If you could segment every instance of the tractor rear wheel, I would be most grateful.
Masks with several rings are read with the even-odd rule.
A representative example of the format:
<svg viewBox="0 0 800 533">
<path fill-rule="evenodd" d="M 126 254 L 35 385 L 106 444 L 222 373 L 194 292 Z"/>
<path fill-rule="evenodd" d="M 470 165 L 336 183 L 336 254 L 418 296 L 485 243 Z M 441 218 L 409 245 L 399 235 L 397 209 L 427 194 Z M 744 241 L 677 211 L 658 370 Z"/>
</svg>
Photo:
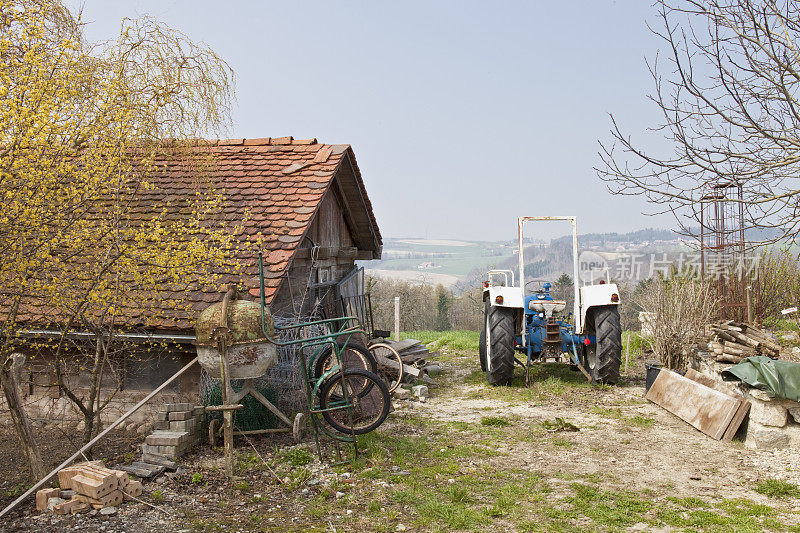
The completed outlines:
<svg viewBox="0 0 800 533">
<path fill-rule="evenodd" d="M 479 336 L 479 354 L 480 366 L 482 371 L 486 372 L 486 355 L 487 351 L 486 344 L 486 331 L 485 326 Z"/>
<path fill-rule="evenodd" d="M 515 323 L 512 309 L 503 307 L 489 306 L 486 313 L 486 324 L 485 331 L 488 338 L 486 343 L 486 373 L 488 383 L 492 385 L 508 385 L 512 382 L 514 367 L 514 353 Z"/>
<path fill-rule="evenodd" d="M 622 346 L 620 318 L 618 308 L 614 306 L 604 306 L 591 309 L 591 320 L 596 338 L 596 345 L 588 349 L 586 354 L 589 371 L 594 381 L 609 384 L 615 384 L 619 379 Z"/>
</svg>

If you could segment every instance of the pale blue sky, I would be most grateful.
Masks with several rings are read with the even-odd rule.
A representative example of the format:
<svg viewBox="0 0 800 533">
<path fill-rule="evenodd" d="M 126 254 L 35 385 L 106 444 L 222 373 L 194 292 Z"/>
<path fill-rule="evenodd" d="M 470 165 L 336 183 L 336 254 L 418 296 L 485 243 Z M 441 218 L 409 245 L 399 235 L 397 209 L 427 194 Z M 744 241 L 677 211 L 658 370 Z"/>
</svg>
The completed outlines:
<svg viewBox="0 0 800 533">
<path fill-rule="evenodd" d="M 317 137 L 321 142 L 353 144 L 383 236 L 471 239 L 513 239 L 516 216 L 578 214 L 581 232 L 627 231 L 647 227 L 672 227 L 669 217 L 653 218 L 641 214 L 647 207 L 643 200 L 610 196 L 591 168 L 598 163 L 598 138 L 608 139 L 609 111 L 636 137 L 658 120 L 657 109 L 645 98 L 653 86 L 643 59 L 653 56 L 660 43 L 644 25 L 655 14 L 649 3 L 641 0 L 550 2 L 399 2 L 365 1 L 239 2 L 164 0 L 87 0 L 82 3 L 89 39 L 111 38 L 123 17 L 150 14 L 215 49 L 236 71 L 238 100 L 231 137 L 293 136 L 297 138 Z"/>
</svg>

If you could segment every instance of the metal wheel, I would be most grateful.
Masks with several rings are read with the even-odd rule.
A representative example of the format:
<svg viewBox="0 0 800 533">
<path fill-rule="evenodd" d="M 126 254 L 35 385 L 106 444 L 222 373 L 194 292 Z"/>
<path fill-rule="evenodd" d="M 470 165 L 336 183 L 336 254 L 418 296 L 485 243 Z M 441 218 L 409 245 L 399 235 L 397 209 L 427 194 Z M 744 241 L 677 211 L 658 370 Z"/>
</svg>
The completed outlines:
<svg viewBox="0 0 800 533">
<path fill-rule="evenodd" d="M 344 372 L 338 372 L 324 383 L 319 393 L 319 403 L 323 419 L 335 430 L 345 434 L 356 435 L 368 433 L 381 425 L 388 415 L 390 407 L 390 399 L 387 386 L 377 375 L 362 369 L 345 369 Z M 365 381 L 370 382 L 369 392 L 363 396 L 357 392 L 362 389 Z M 346 390 L 346 401 L 340 394 Z"/>
<path fill-rule="evenodd" d="M 402 381 L 403 375 L 403 363 L 400 354 L 391 345 L 383 343 L 377 343 L 369 346 L 369 350 L 376 360 L 378 367 L 378 374 L 387 386 L 390 393 L 397 389 Z"/>
<path fill-rule="evenodd" d="M 213 447 L 217 447 L 217 435 L 219 427 L 219 422 L 216 418 L 212 418 L 209 422 L 208 431 L 209 445 Z"/>
<path fill-rule="evenodd" d="M 343 368 L 362 369 L 369 371 L 373 373 L 377 373 L 377 363 L 371 352 L 365 347 L 359 344 L 349 342 L 345 344 L 341 354 L 341 360 Z M 313 377 L 315 381 L 320 379 L 325 373 L 337 365 L 337 359 L 332 346 L 326 346 L 324 350 L 317 358 L 314 363 L 314 370 Z"/>
</svg>

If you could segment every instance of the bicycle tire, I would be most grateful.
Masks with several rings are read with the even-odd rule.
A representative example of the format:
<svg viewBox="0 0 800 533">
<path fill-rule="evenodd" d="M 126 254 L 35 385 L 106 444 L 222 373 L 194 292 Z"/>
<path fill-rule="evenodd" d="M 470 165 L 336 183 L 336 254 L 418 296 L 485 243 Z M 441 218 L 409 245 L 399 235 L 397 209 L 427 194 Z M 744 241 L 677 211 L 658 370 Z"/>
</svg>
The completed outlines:
<svg viewBox="0 0 800 533">
<path fill-rule="evenodd" d="M 343 368 L 363 369 L 377 374 L 377 363 L 373 355 L 367 348 L 360 344 L 349 342 L 339 345 L 342 349 L 341 359 Z M 327 344 L 314 362 L 313 371 L 313 377 L 315 381 L 319 380 L 325 373 L 337 364 L 336 357 L 331 346 Z"/>
<path fill-rule="evenodd" d="M 403 363 L 400 354 L 391 345 L 383 343 L 370 344 L 368 348 L 378 364 L 378 374 L 387 385 L 390 394 L 399 387 L 404 374 L 403 367 Z M 398 364 L 398 369 L 394 369 L 388 366 L 378 363 L 379 355 Z M 379 349 L 389 353 L 380 353 L 375 351 Z"/>
<path fill-rule="evenodd" d="M 345 369 L 344 372 L 338 372 L 324 382 L 319 392 L 319 404 L 322 411 L 322 417 L 333 429 L 341 433 L 353 435 L 359 435 L 371 432 L 382 424 L 388 416 L 391 403 L 388 388 L 378 375 L 363 369 Z M 370 382 L 369 393 L 365 395 L 349 393 L 347 402 L 340 396 L 334 393 L 335 389 L 353 391 L 358 389 L 364 381 Z"/>
</svg>

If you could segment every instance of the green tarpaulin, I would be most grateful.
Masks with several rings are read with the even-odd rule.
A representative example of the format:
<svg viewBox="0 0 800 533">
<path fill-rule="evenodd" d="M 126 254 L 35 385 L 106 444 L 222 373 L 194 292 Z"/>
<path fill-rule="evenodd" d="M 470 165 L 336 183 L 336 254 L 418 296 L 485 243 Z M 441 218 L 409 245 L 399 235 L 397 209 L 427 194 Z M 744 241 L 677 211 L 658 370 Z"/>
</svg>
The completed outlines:
<svg viewBox="0 0 800 533">
<path fill-rule="evenodd" d="M 800 402 L 800 364 L 786 361 L 774 360 L 764 356 L 753 356 L 745 359 L 738 364 L 722 372 L 723 379 L 730 380 L 740 380 L 754 387 L 765 391 L 769 396 L 786 398 Z"/>
</svg>

